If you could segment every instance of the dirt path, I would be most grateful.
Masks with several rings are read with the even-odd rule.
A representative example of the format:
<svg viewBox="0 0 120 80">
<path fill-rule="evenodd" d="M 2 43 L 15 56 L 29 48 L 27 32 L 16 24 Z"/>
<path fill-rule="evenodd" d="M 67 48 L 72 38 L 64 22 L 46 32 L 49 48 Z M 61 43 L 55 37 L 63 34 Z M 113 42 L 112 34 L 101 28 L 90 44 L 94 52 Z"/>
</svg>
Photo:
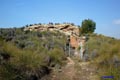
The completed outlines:
<svg viewBox="0 0 120 80">
<path fill-rule="evenodd" d="M 75 75 L 75 71 L 74 64 L 75 64 L 73 60 L 71 58 L 67 57 L 68 63 L 66 64 L 67 65 L 63 67 L 60 72 L 58 71 L 54 71 L 53 75 L 52 73 L 52 78 L 49 80 L 75 80 L 73 79 Z"/>
<path fill-rule="evenodd" d="M 62 68 L 60 72 L 55 72 L 52 74 L 52 78 L 49 80 L 99 80 L 95 77 L 97 77 L 96 74 L 96 69 L 93 67 L 94 66 L 89 63 L 91 62 L 75 62 L 69 57 L 67 57 L 68 61 L 67 65 L 66 66 Z"/>
<path fill-rule="evenodd" d="M 91 65 L 90 62 L 78 62 L 80 63 L 76 64 L 76 75 L 74 80 L 99 80 L 97 74 L 95 66 Z"/>
<path fill-rule="evenodd" d="M 74 61 L 69 57 L 67 57 L 68 61 L 69 61 L 64 69 L 64 72 L 63 72 L 66 77 L 66 79 L 71 80 L 73 80 L 75 75 L 75 69 L 74 65 L 75 65 Z"/>
</svg>

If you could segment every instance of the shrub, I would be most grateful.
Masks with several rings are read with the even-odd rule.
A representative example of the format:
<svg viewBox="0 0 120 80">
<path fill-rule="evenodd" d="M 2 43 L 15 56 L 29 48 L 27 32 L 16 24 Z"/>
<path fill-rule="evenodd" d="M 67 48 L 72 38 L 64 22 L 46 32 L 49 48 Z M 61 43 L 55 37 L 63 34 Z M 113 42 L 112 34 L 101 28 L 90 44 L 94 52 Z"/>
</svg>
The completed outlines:
<svg viewBox="0 0 120 80">
<path fill-rule="evenodd" d="M 65 58 L 63 48 L 64 50 L 65 38 L 66 38 L 65 35 L 62 34 L 58 32 L 59 33 L 47 32 L 23 32 L 22 29 L 20 29 L 16 28 L 15 30 L 14 28 L 14 34 L 16 35 L 12 35 L 12 40 L 11 40 L 7 42 L 5 41 L 7 33 L 7 31 L 5 28 L 6 31 L 2 30 L 2 34 L 1 35 L 3 39 L 0 39 L 0 80 L 26 80 L 39 79 L 46 74 L 48 74 L 50 70 L 49 71 L 49 67 L 53 64 L 56 66 L 61 66 L 62 64 L 63 59 Z M 51 40 L 51 36 L 54 36 L 54 40 L 53 37 Z M 44 40 L 43 38 L 44 35 Z"/>
<path fill-rule="evenodd" d="M 16 79 L 18 80 L 19 77 L 20 80 L 23 79 L 21 80 L 26 80 L 26 79 L 30 74 L 30 76 L 34 74 L 35 76 L 36 74 L 40 76 L 44 74 L 43 73 L 38 71 L 41 71 L 41 68 L 44 72 L 43 68 L 48 64 L 44 63 L 44 59 L 42 55 L 40 54 L 36 54 L 30 51 L 31 50 L 24 51 L 19 49 L 10 43 L 4 43 L 2 46 L 3 51 L 6 51 L 3 53 L 5 57 L 6 56 L 9 55 L 10 58 L 8 62 L 7 60 L 4 64 L 0 65 L 0 76 L 2 79 L 3 80 L 16 80 Z"/>
<path fill-rule="evenodd" d="M 53 63 L 52 62 L 53 65 L 58 64 L 62 65 L 62 62 L 65 57 L 64 52 L 60 49 L 54 48 L 56 49 L 51 50 L 49 53 L 49 54 L 51 58 Z"/>
</svg>

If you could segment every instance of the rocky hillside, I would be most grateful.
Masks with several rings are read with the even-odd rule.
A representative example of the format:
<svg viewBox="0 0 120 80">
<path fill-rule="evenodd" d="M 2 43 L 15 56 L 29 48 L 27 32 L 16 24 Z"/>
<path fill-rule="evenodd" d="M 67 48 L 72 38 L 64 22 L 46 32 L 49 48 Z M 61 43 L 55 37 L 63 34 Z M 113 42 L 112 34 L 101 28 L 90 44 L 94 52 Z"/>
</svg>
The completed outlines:
<svg viewBox="0 0 120 80">
<path fill-rule="evenodd" d="M 24 28 L 24 31 L 40 31 L 41 32 L 46 31 L 55 32 L 59 32 L 66 35 L 68 37 L 69 35 L 70 43 L 71 47 L 77 49 L 79 46 L 79 42 L 80 44 L 81 38 L 79 36 L 80 31 L 79 33 L 79 27 L 71 23 L 57 24 L 50 23 L 48 24 L 40 24 L 28 25 L 30 26 L 26 25 L 28 26 Z"/>
<path fill-rule="evenodd" d="M 78 26 L 76 26 L 72 24 L 68 23 L 64 24 L 52 24 L 54 23 L 50 24 L 51 23 L 47 24 L 40 24 L 30 25 L 25 28 L 24 31 L 30 30 L 31 31 L 58 31 L 65 34 L 66 35 L 74 35 L 79 36 L 79 30 Z"/>
<path fill-rule="evenodd" d="M 120 80 L 120 75 L 119 77 L 120 69 L 120 40 L 105 36 L 96 34 L 90 34 L 88 35 L 88 39 L 86 41 L 86 38 L 78 37 L 78 31 L 77 33 L 78 28 L 75 26 L 71 24 L 41 24 L 34 24 L 36 25 L 32 25 L 22 28 L 7 28 L 5 29 L 1 28 L 0 31 L 0 80 L 103 80 L 103 76 L 112 76 L 115 78 L 112 80 Z M 80 53 L 81 47 L 76 46 L 78 49 L 74 48 L 75 46 L 79 44 L 79 42 L 85 43 L 83 44 L 83 48 L 84 50 L 83 55 L 83 59 L 80 59 Z M 74 51 L 75 52 L 79 53 L 78 54 L 77 58 L 74 54 Z M 70 44 L 68 44 L 68 40 L 70 41 Z M 69 39 L 68 39 L 68 35 L 70 36 Z M 70 56 L 68 56 L 69 54 L 70 52 Z"/>
</svg>

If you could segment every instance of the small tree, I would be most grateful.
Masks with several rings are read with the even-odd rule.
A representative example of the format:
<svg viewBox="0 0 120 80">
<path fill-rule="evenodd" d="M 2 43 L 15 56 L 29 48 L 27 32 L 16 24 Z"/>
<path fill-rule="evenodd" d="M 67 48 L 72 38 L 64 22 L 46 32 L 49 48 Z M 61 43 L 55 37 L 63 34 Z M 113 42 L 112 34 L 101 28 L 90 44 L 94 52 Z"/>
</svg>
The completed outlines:
<svg viewBox="0 0 120 80">
<path fill-rule="evenodd" d="M 82 21 L 81 30 L 82 35 L 83 34 L 92 33 L 94 32 L 96 28 L 96 24 L 93 20 L 87 19 L 86 19 Z"/>
</svg>

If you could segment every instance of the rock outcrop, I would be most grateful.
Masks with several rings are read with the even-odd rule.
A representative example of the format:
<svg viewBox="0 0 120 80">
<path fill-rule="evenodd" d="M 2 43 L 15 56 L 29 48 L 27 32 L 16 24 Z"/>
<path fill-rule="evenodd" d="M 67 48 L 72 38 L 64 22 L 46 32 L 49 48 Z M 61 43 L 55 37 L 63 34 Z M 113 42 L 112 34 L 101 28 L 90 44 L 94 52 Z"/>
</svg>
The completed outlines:
<svg viewBox="0 0 120 80">
<path fill-rule="evenodd" d="M 29 26 L 24 28 L 24 31 L 28 30 L 33 31 L 58 31 L 64 33 L 66 35 L 72 35 L 79 36 L 79 28 L 76 26 L 74 26 L 70 24 L 62 24 L 56 25 L 52 24 L 54 25 L 48 24 L 40 24 L 42 25 L 37 24 L 39 25 L 35 25 Z"/>
<path fill-rule="evenodd" d="M 58 25 L 52 24 L 43 24 L 39 25 L 40 24 L 36 25 L 29 26 L 25 28 L 24 27 L 24 31 L 28 31 L 26 30 L 33 31 L 58 31 L 65 34 L 66 36 L 70 36 L 70 41 L 71 47 L 76 48 L 78 48 L 79 44 L 78 46 L 79 38 L 79 30 L 78 26 L 77 26 L 70 24 L 56 24 Z"/>
<path fill-rule="evenodd" d="M 79 37 L 79 30 L 78 26 L 77 26 L 70 24 L 37 24 L 35 25 L 29 26 L 24 29 L 24 31 L 28 31 L 26 30 L 33 31 L 54 31 L 52 32 L 58 31 L 66 35 L 67 36 L 69 36 L 70 41 L 69 42 L 71 47 L 76 50 L 80 47 L 80 43 L 83 43 L 83 46 L 85 42 L 85 38 L 83 37 Z"/>
</svg>

